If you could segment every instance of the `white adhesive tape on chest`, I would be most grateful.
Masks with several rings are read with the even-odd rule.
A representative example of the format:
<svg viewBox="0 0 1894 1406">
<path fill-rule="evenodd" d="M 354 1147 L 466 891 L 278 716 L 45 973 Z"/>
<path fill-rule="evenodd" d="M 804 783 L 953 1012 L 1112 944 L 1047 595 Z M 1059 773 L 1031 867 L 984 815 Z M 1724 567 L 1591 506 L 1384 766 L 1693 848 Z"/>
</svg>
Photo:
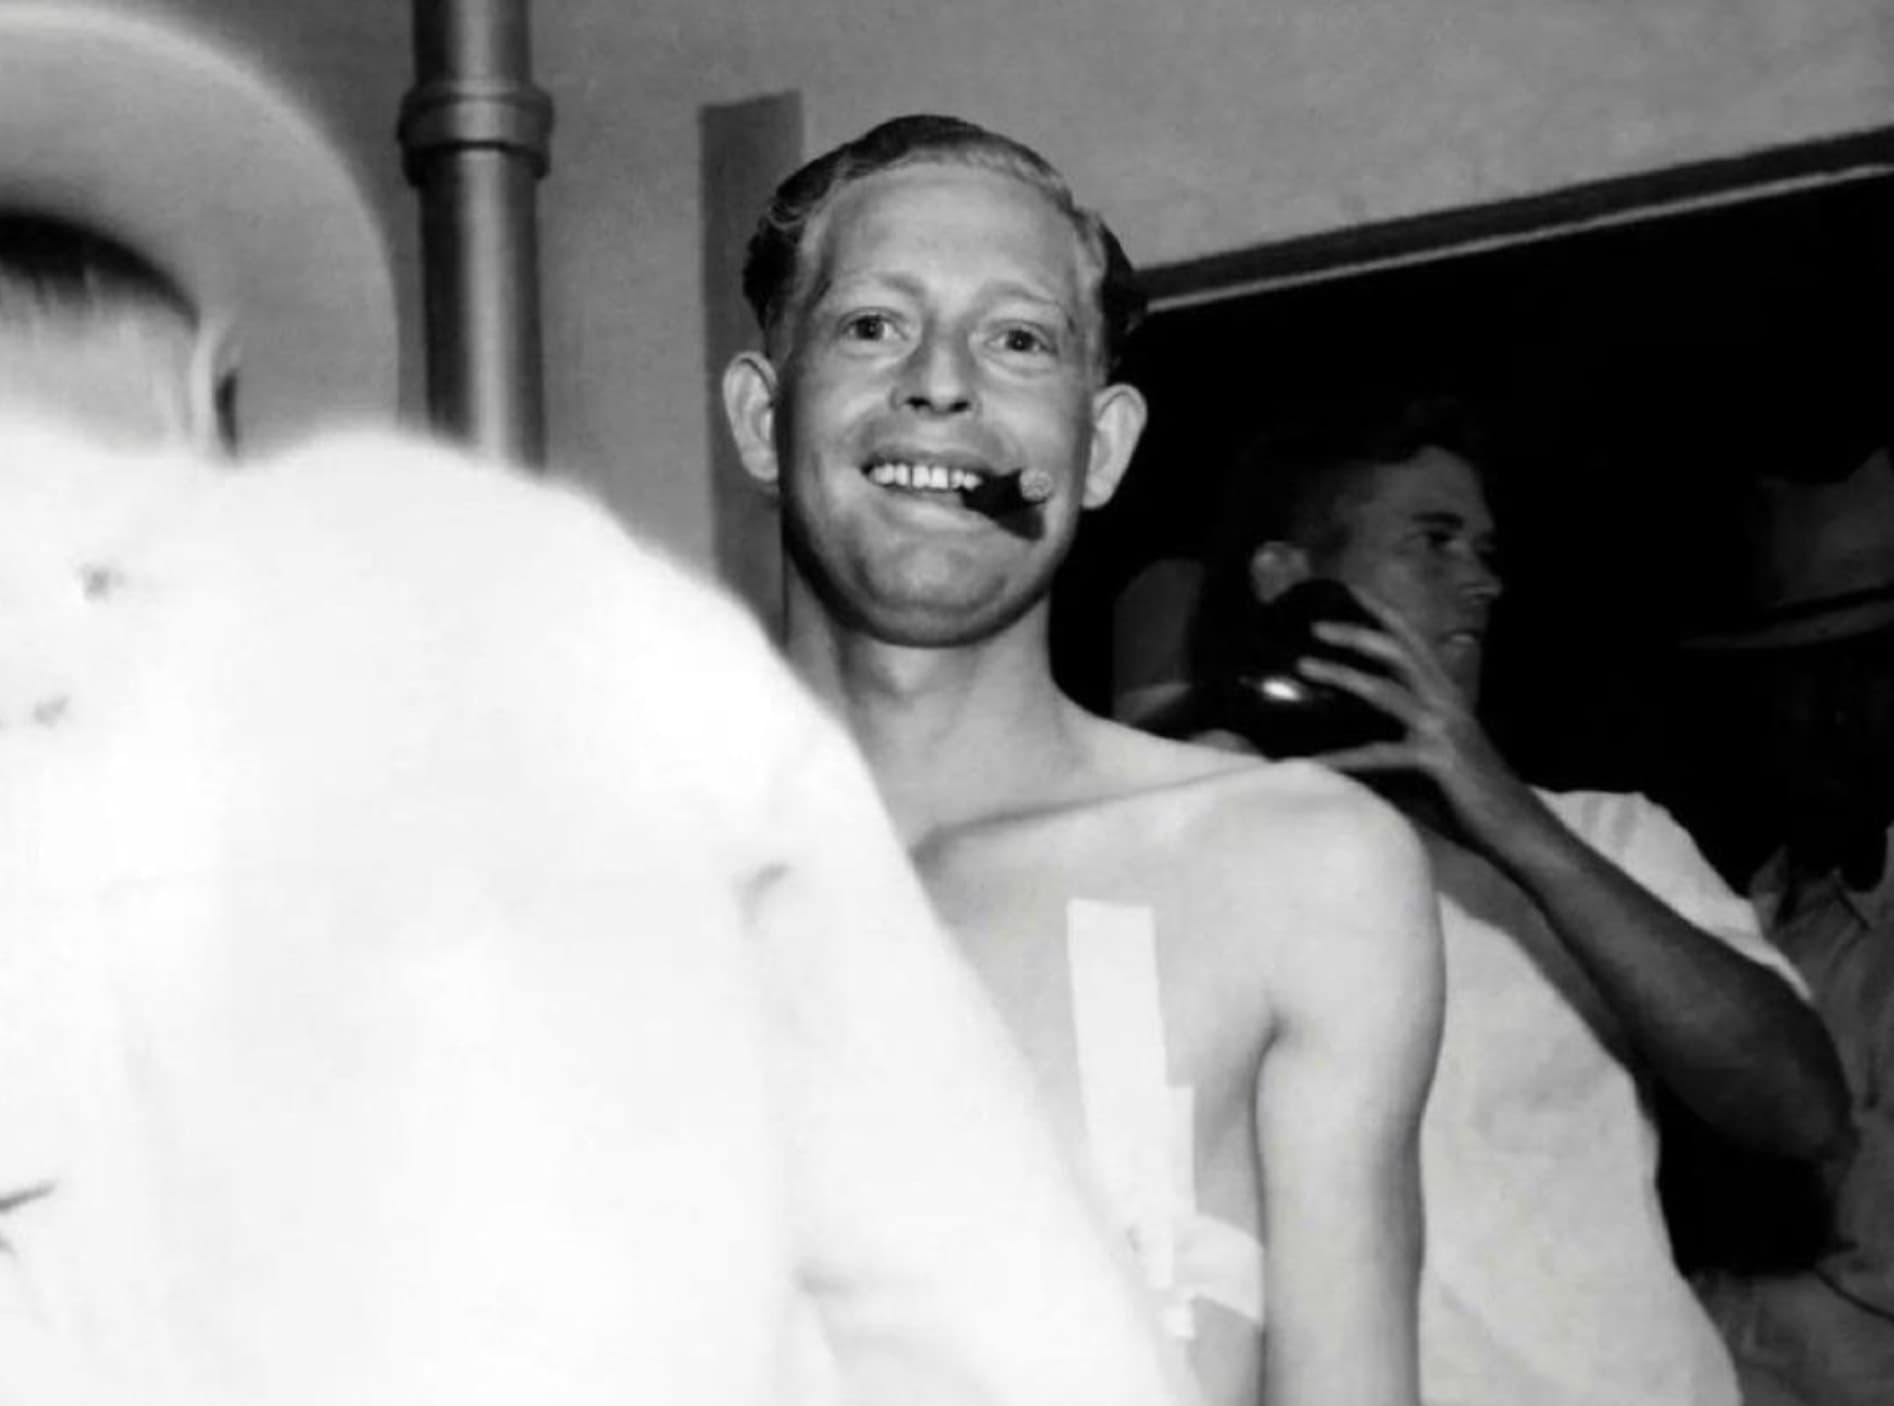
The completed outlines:
<svg viewBox="0 0 1894 1406">
<path fill-rule="evenodd" d="M 1146 909 L 1073 899 L 1068 906 L 1068 948 L 1074 1009 L 1073 1013 L 1084 1114 L 1093 1158 L 1106 1194 L 1121 1222 L 1129 1229 L 1151 1285 L 1166 1295 L 1175 1284 L 1176 1148 L 1177 1101 L 1168 1081 L 1153 915 Z"/>
<path fill-rule="evenodd" d="M 1264 1322 L 1262 1248 L 1250 1233 L 1197 1211 L 1194 1091 L 1169 1082 L 1154 914 L 1147 908 L 1072 899 L 1067 908 L 1068 955 L 1082 1102 L 1094 1168 L 1120 1225 L 1127 1229 L 1149 1285 L 1162 1297 L 1166 1330 L 1183 1339 L 1194 1336 L 1193 1300 L 1203 1296 L 1259 1326 Z"/>
</svg>

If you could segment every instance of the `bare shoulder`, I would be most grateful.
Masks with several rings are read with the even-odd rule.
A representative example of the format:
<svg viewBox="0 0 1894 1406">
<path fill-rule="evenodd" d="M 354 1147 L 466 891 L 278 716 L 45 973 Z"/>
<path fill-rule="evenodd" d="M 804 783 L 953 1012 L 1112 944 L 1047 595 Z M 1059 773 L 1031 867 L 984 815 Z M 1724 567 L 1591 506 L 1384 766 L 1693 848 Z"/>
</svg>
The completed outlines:
<svg viewBox="0 0 1894 1406">
<path fill-rule="evenodd" d="M 1168 740 L 1096 719 L 1087 744 L 1120 793 L 1175 807 L 1179 821 L 1190 823 L 1192 848 L 1216 858 L 1254 858 L 1259 842 L 1266 837 L 1273 850 L 1330 865 L 1394 863 L 1409 866 L 1426 862 L 1411 826 L 1394 809 L 1356 780 L 1307 760 L 1271 761 L 1230 749 Z"/>
<path fill-rule="evenodd" d="M 1326 883 L 1355 877 L 1370 879 L 1389 869 L 1401 877 L 1425 881 L 1427 869 L 1425 849 L 1410 823 L 1392 806 L 1356 780 L 1318 764 L 1300 760 L 1269 762 L 1251 758 L 1252 768 L 1226 780 L 1212 815 L 1213 833 L 1205 836 L 1205 842 L 1251 852 L 1261 835 L 1275 848 L 1306 866 L 1305 873 Z"/>
<path fill-rule="evenodd" d="M 1190 889 L 1201 942 L 1234 949 L 1226 956 L 1266 968 L 1265 982 L 1282 998 L 1298 990 L 1318 1003 L 1358 998 L 1363 984 L 1426 987 L 1439 956 L 1432 873 L 1423 844 L 1407 820 L 1363 784 L 1308 760 L 1279 761 L 1160 739 L 1108 724 L 1092 740 L 1119 780 L 1165 834 L 1175 884 Z"/>
<path fill-rule="evenodd" d="M 1270 935 L 1259 953 L 1278 1034 L 1311 1037 L 1324 1047 L 1351 1049 L 1370 1063 L 1416 1059 L 1429 1068 L 1440 1025 L 1444 972 L 1436 893 L 1426 848 L 1411 824 L 1391 805 L 1352 779 L 1309 761 L 1256 762 L 1253 771 L 1224 782 L 1222 798 L 1206 819 L 1202 839 L 1205 850 L 1225 857 L 1218 867 L 1220 899 L 1231 919 L 1225 939 L 1251 943 L 1260 930 Z"/>
</svg>

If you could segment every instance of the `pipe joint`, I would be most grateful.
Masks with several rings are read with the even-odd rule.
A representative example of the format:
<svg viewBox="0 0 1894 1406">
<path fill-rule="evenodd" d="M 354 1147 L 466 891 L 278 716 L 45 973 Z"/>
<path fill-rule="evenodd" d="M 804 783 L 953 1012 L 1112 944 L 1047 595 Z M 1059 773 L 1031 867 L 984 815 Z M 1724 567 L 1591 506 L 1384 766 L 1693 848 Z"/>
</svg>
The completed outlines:
<svg viewBox="0 0 1894 1406">
<path fill-rule="evenodd" d="M 550 97 L 531 84 L 512 79 L 455 77 L 435 79 L 411 90 L 403 101 L 397 135 L 404 152 L 404 169 L 411 183 L 419 183 L 428 164 L 438 156 L 468 149 L 500 149 L 523 157 L 536 178 L 544 176 L 549 168 L 553 107 Z"/>
</svg>

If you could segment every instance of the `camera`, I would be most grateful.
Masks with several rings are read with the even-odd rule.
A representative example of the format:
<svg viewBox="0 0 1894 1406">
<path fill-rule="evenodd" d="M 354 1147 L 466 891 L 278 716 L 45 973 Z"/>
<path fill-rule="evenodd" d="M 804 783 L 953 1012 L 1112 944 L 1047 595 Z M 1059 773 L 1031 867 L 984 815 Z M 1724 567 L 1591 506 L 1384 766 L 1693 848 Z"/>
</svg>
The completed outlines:
<svg viewBox="0 0 1894 1406">
<path fill-rule="evenodd" d="M 1318 658 L 1361 671 L 1388 675 L 1379 661 L 1316 636 L 1315 625 L 1323 621 L 1381 630 L 1383 626 L 1345 585 L 1328 579 L 1312 579 L 1297 584 L 1258 610 L 1233 666 L 1218 688 L 1220 725 L 1241 735 L 1268 757 L 1300 757 L 1401 738 L 1403 730 L 1397 719 L 1342 689 L 1306 677 L 1295 667 L 1302 658 Z"/>
</svg>

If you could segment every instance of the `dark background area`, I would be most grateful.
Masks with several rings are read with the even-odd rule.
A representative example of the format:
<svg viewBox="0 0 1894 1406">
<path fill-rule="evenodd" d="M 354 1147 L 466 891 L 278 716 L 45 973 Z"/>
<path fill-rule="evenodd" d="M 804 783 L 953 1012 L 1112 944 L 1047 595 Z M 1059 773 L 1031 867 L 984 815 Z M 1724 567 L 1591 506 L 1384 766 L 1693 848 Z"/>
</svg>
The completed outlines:
<svg viewBox="0 0 1894 1406">
<path fill-rule="evenodd" d="M 1882 372 L 1894 234 L 1894 179 L 1880 177 L 1198 304 L 1156 313 L 1134 339 L 1124 373 L 1151 401 L 1151 424 L 1117 501 L 1088 520 L 1054 598 L 1054 660 L 1063 684 L 1090 707 L 1110 711 L 1112 605 L 1125 583 L 1153 558 L 1198 554 L 1227 464 L 1248 439 L 1314 416 L 1348 414 L 1350 398 L 1414 389 L 1460 396 L 1474 407 L 1491 439 L 1508 587 L 1488 650 L 1489 726 L 1528 778 L 1546 786 L 1645 790 L 1674 808 L 1728 873 L 1752 862 L 1757 822 L 1718 790 L 1718 750 L 1755 741 L 1720 735 L 1716 708 L 1676 641 L 1729 614 L 1735 493 L 1749 473 L 1836 477 L 1857 465 L 1887 422 Z"/>
</svg>

